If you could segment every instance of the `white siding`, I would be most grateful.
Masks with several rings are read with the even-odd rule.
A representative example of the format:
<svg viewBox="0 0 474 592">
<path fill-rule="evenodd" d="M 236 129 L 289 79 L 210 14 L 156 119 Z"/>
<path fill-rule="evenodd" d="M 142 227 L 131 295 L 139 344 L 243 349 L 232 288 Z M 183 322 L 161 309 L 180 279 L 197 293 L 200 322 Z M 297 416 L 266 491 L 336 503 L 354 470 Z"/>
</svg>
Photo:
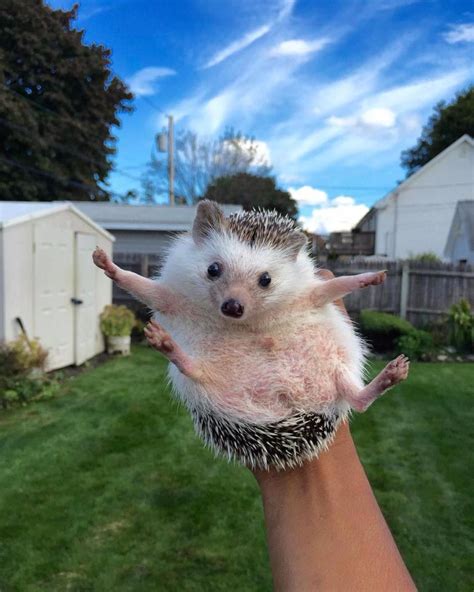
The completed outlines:
<svg viewBox="0 0 474 592">
<path fill-rule="evenodd" d="M 376 254 L 385 254 L 393 258 L 403 258 L 429 251 L 442 258 L 456 207 L 457 201 L 474 200 L 474 147 L 467 142 L 463 142 L 437 160 L 427 164 L 423 170 L 390 198 L 387 206 L 377 211 Z M 390 247 L 387 252 L 387 235 Z M 390 233 L 395 233 L 391 240 Z"/>
</svg>

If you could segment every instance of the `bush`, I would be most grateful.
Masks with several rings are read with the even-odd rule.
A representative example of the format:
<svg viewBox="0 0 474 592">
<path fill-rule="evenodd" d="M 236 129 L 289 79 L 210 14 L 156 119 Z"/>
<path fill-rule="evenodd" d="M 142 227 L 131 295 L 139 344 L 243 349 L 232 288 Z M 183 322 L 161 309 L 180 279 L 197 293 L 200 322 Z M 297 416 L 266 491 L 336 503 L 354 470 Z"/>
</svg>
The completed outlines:
<svg viewBox="0 0 474 592">
<path fill-rule="evenodd" d="M 53 396 L 59 387 L 57 382 L 41 375 L 36 377 L 32 375 L 32 369 L 43 367 L 46 359 L 47 353 L 41 346 L 37 340 L 28 341 L 25 337 L 20 337 L 14 341 L 0 346 L 0 406 L 5 409 L 14 405 L 25 404 L 33 399 L 46 398 Z"/>
<path fill-rule="evenodd" d="M 412 360 L 429 360 L 433 353 L 434 348 L 434 344 L 432 335 L 426 331 L 413 329 L 412 331 L 407 334 L 401 336 L 396 340 L 397 350 L 398 353 L 402 353 L 409 357 Z"/>
<path fill-rule="evenodd" d="M 415 255 L 411 253 L 408 260 L 410 261 L 424 263 L 442 263 L 442 260 L 433 252 L 424 252 Z"/>
<path fill-rule="evenodd" d="M 451 306 L 449 312 L 450 338 L 451 344 L 457 349 L 461 351 L 468 351 L 472 352 L 474 349 L 474 314 L 472 313 L 470 304 L 467 299 L 463 298 L 456 304 Z"/>
<path fill-rule="evenodd" d="M 136 322 L 134 313 L 124 305 L 107 305 L 104 309 L 100 316 L 100 327 L 105 336 L 129 336 Z"/>
<path fill-rule="evenodd" d="M 362 334 L 372 345 L 376 351 L 383 352 L 395 350 L 396 345 L 396 340 L 403 335 L 406 335 L 415 330 L 411 323 L 395 315 L 366 309 L 361 311 L 359 321 L 360 330 Z"/>
<path fill-rule="evenodd" d="M 17 339 L 10 343 L 8 347 L 12 352 L 22 370 L 27 371 L 36 368 L 44 370 L 45 365 L 48 353 L 41 345 L 38 340 L 34 339 L 29 340 L 23 333 Z"/>
</svg>

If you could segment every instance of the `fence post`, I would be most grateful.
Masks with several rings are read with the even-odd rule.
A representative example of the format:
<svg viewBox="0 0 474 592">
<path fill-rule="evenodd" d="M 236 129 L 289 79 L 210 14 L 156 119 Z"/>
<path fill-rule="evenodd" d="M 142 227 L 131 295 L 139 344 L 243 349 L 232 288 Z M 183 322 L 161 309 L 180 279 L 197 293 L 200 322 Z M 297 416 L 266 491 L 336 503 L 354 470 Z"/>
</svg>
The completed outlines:
<svg viewBox="0 0 474 592">
<path fill-rule="evenodd" d="M 140 261 L 141 267 L 141 275 L 145 277 L 148 277 L 149 259 L 149 258 L 148 254 L 143 254 Z"/>
<path fill-rule="evenodd" d="M 410 282 L 409 274 L 410 276 L 409 261 L 403 261 L 402 268 L 401 286 L 400 299 L 400 314 L 401 318 L 406 319 L 407 317 L 407 310 L 409 294 L 409 280 Z"/>
</svg>

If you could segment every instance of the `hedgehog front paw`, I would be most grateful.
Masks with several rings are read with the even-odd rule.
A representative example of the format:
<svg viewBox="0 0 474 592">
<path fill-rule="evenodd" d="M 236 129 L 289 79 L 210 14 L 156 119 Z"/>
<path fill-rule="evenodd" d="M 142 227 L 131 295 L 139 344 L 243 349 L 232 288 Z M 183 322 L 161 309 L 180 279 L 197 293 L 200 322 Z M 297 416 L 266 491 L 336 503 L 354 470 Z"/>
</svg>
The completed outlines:
<svg viewBox="0 0 474 592">
<path fill-rule="evenodd" d="M 116 279 L 119 269 L 112 261 L 105 251 L 101 248 L 97 247 L 93 253 L 92 257 L 95 265 L 101 269 L 103 269 L 106 275 L 112 280 Z"/>
<path fill-rule="evenodd" d="M 364 288 L 370 286 L 375 286 L 380 284 L 384 282 L 386 278 L 386 270 L 378 272 L 372 273 L 367 273 L 361 274 L 360 279 L 360 288 Z"/>
<path fill-rule="evenodd" d="M 381 380 L 383 388 L 387 389 L 406 379 L 408 375 L 410 362 L 408 358 L 402 354 L 390 362 L 384 369 L 381 374 Z"/>
<path fill-rule="evenodd" d="M 174 351 L 174 343 L 171 337 L 153 318 L 143 330 L 149 344 L 158 351 L 168 356 Z"/>
</svg>

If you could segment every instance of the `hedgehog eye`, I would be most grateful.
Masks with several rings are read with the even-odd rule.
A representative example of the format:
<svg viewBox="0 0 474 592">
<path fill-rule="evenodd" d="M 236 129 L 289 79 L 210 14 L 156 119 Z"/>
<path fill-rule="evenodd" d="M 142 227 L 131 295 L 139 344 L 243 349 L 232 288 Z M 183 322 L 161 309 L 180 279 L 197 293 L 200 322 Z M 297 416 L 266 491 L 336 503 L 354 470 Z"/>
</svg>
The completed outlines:
<svg viewBox="0 0 474 592">
<path fill-rule="evenodd" d="M 214 262 L 209 266 L 207 271 L 208 275 L 209 278 L 214 279 L 219 278 L 222 273 L 222 268 L 220 264 L 218 262 Z"/>
<path fill-rule="evenodd" d="M 267 271 L 265 272 L 260 275 L 259 280 L 258 282 L 260 286 L 264 288 L 268 287 L 271 282 L 271 278 Z"/>
</svg>

